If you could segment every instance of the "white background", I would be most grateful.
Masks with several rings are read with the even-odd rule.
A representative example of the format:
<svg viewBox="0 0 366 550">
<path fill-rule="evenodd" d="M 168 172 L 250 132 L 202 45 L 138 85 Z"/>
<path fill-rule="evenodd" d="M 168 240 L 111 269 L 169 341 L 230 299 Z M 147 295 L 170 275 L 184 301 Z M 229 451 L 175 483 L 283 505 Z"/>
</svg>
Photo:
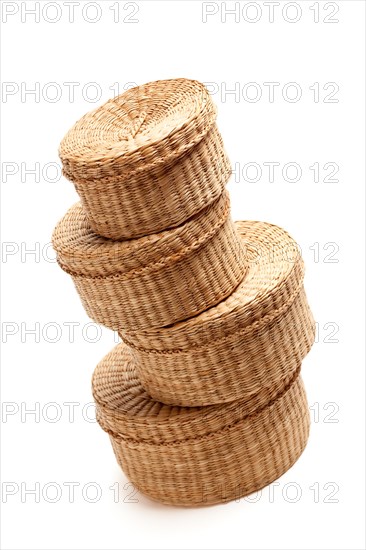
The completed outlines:
<svg viewBox="0 0 366 550">
<path fill-rule="evenodd" d="M 70 22 L 69 9 L 64 2 L 39 2 L 40 22 L 24 10 L 34 8 L 35 2 L 2 2 L 2 122 L 3 200 L 2 217 L 3 257 L 2 478 L 2 548 L 7 549 L 127 549 L 132 548 L 275 549 L 364 549 L 364 364 L 363 360 L 364 150 L 364 1 L 280 3 L 275 9 L 272 23 L 265 2 L 238 2 L 239 13 L 225 17 L 225 6 L 220 3 L 137 1 L 138 11 L 121 1 L 117 14 L 116 2 L 80 3 L 75 6 L 75 22 Z M 206 82 L 219 108 L 219 126 L 235 171 L 229 185 L 234 219 L 258 219 L 280 224 L 300 243 L 306 263 L 306 290 L 319 327 L 317 342 L 302 366 L 313 420 L 309 444 L 297 464 L 278 481 L 253 498 L 202 509 L 181 509 L 159 505 L 138 494 L 131 497 L 131 488 L 115 461 L 108 437 L 93 420 L 90 381 L 95 364 L 117 343 L 114 333 L 89 325 L 70 278 L 59 269 L 48 245 L 54 225 L 77 198 L 73 186 L 52 169 L 60 140 L 77 118 L 114 95 L 117 82 L 121 93 L 128 84 L 182 76 Z M 271 183 L 265 162 L 281 163 Z M 255 182 L 254 164 L 245 175 L 247 163 L 257 163 L 262 169 L 262 178 Z M 292 166 L 282 169 L 289 161 L 300 166 L 302 175 L 296 183 Z M 335 165 L 339 168 L 334 181 L 323 181 Z M 319 183 L 315 181 L 313 163 L 320 163 Z M 70 499 L 68 483 L 76 482 L 74 499 Z M 270 99 L 268 82 L 279 83 Z M 205 10 L 216 11 L 202 22 Z M 41 177 L 25 171 L 36 167 Z M 74 98 L 70 94 L 70 82 L 75 83 Z M 69 323 L 76 323 L 73 339 Z M 240 97 L 225 92 L 236 89 Z"/>
</svg>

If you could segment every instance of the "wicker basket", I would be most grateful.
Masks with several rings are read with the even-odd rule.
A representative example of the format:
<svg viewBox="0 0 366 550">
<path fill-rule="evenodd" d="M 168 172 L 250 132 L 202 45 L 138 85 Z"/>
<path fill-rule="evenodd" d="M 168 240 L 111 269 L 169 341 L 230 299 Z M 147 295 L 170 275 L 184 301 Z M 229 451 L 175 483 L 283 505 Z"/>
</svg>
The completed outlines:
<svg viewBox="0 0 366 550">
<path fill-rule="evenodd" d="M 62 140 L 59 151 L 64 175 L 74 183 L 88 217 L 90 225 L 97 234 L 114 239 L 129 239 L 154 233 L 179 225 L 217 199 L 222 192 L 231 174 L 231 167 L 216 125 L 216 109 L 205 87 L 200 82 L 184 79 L 176 79 L 149 83 L 129 90 L 81 118 Z"/>
<path fill-rule="evenodd" d="M 304 266 L 296 244 L 284 230 L 271 224 L 259 222 L 237 222 L 237 228 L 246 252 L 246 261 L 249 267 L 245 279 L 232 295 L 216 306 L 193 318 L 168 327 L 141 331 L 120 331 L 121 337 L 131 349 L 139 378 L 147 391 L 153 398 L 164 403 L 187 406 L 198 406 L 247 399 L 262 388 L 273 385 L 294 372 L 313 344 L 315 333 L 315 324 L 309 308 L 303 286 Z"/>
<path fill-rule="evenodd" d="M 245 274 L 244 250 L 230 216 L 229 195 L 225 192 L 218 200 L 181 226 L 171 230 L 129 241 L 111 241 L 93 233 L 80 203 L 74 205 L 56 227 L 53 237 L 53 243 L 60 266 L 71 275 L 88 315 L 95 321 L 115 330 L 130 329 L 143 329 L 147 327 L 164 326 L 191 317 L 216 304 L 229 295 L 241 282 Z"/>
<path fill-rule="evenodd" d="M 103 429 L 109 434 L 117 460 L 136 488 L 153 499 L 166 503 L 185 506 L 212 504 L 239 498 L 260 489 L 278 478 L 294 464 L 306 445 L 309 428 L 309 417 L 306 396 L 298 369 L 278 386 L 269 388 L 249 401 L 195 408 L 173 407 L 161 404 L 151 399 L 140 384 L 128 351 L 121 343 L 97 366 L 93 378 L 93 392 L 97 407 L 97 419 Z"/>
</svg>

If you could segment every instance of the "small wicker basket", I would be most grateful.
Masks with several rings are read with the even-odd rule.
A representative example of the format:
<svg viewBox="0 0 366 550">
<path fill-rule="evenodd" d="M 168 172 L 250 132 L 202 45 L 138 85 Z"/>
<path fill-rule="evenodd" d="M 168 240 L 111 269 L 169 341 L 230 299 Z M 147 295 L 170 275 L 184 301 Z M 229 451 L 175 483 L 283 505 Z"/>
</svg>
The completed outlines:
<svg viewBox="0 0 366 550">
<path fill-rule="evenodd" d="M 113 241 L 96 235 L 91 229 L 81 204 L 74 205 L 56 227 L 53 236 L 53 243 L 60 266 L 71 275 L 86 311 L 93 320 L 115 330 L 127 328 L 132 330 L 167 325 L 193 316 L 218 303 L 232 293 L 242 280 L 245 274 L 244 250 L 234 225 L 230 217 L 229 196 L 226 190 L 219 199 L 179 227 L 156 234 L 128 241 Z"/>
<path fill-rule="evenodd" d="M 166 404 L 189 406 L 200 406 L 249 398 L 264 387 L 277 386 L 280 381 L 293 373 L 313 344 L 315 335 L 315 324 L 309 308 L 303 286 L 304 268 L 302 259 L 296 244 L 284 230 L 271 224 L 259 222 L 238 222 L 236 226 L 246 252 L 247 273 L 245 278 L 233 294 L 219 304 L 195 317 L 168 327 L 141 331 L 122 330 L 119 335 L 130 348 L 140 381 L 151 397 Z"/>
<path fill-rule="evenodd" d="M 174 505 L 194 506 L 218 503 L 239 498 L 256 491 L 275 480 L 291 467 L 301 454 L 306 444 L 309 430 L 309 415 L 306 397 L 298 367 L 296 371 L 279 385 L 264 390 L 247 401 L 197 408 L 173 407 L 159 403 L 151 399 L 140 384 L 128 351 L 124 345 L 120 344 L 106 356 L 96 368 L 93 378 L 93 392 L 97 408 L 97 419 L 102 428 L 109 434 L 117 460 L 136 488 L 155 500 Z"/>
<path fill-rule="evenodd" d="M 129 90 L 81 118 L 66 135 L 60 145 L 59 153 L 63 167 L 63 174 L 73 182 L 80 197 L 91 227 L 98 234 L 116 240 L 134 238 L 158 232 L 179 225 L 217 199 L 222 192 L 231 174 L 231 166 L 223 147 L 222 139 L 216 125 L 216 109 L 204 85 L 196 81 L 184 79 L 174 79 L 149 83 Z"/>
</svg>

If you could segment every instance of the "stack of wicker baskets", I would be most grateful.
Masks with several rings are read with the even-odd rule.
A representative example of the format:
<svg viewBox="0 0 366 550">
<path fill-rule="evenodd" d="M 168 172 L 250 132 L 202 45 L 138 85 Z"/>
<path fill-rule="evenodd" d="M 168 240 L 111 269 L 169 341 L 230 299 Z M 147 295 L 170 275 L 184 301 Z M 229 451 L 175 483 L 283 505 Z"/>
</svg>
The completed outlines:
<svg viewBox="0 0 366 550">
<path fill-rule="evenodd" d="M 229 197 L 225 189 L 231 170 L 216 123 L 216 109 L 204 86 L 194 80 L 178 79 L 151 83 L 130 90 L 81 118 L 64 138 L 59 149 L 65 176 L 73 182 L 82 201 L 69 210 L 54 231 L 53 242 L 61 268 L 71 275 L 89 317 L 119 333 L 123 341 L 98 364 L 92 380 L 99 424 L 109 435 L 117 460 L 137 488 L 151 497 L 165 503 L 188 506 L 217 503 L 247 495 L 280 477 L 297 459 L 306 445 L 309 427 L 308 407 L 300 373 L 301 362 L 314 341 L 314 323 L 303 288 L 304 266 L 296 244 L 284 230 L 268 223 L 231 221 Z"/>
</svg>

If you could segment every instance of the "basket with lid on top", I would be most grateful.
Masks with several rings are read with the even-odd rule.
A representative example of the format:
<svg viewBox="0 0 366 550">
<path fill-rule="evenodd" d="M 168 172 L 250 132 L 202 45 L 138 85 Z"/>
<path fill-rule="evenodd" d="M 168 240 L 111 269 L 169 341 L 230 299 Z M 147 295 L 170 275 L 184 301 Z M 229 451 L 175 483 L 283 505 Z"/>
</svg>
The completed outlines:
<svg viewBox="0 0 366 550">
<path fill-rule="evenodd" d="M 153 82 L 130 89 L 84 116 L 70 129 L 60 144 L 59 153 L 63 167 L 63 174 L 73 182 L 83 204 L 90 226 L 97 234 L 116 240 L 133 238 L 158 232 L 168 228 L 177 226 L 216 200 L 222 193 L 231 173 L 231 167 L 216 124 L 216 109 L 205 86 L 197 81 L 180 78 Z"/>
<path fill-rule="evenodd" d="M 153 400 L 141 386 L 127 348 L 121 343 L 98 364 L 93 376 L 93 393 L 96 404 L 97 419 L 100 425 L 109 435 L 117 461 L 136 488 L 153 499 L 166 503 L 183 506 L 200 506 L 233 500 L 257 491 L 282 475 L 294 464 L 301 454 L 307 442 L 309 430 L 309 413 L 305 391 L 299 374 L 300 366 L 288 377 L 279 384 L 254 395 L 251 399 L 228 404 L 186 408 L 164 405 Z"/>
</svg>

